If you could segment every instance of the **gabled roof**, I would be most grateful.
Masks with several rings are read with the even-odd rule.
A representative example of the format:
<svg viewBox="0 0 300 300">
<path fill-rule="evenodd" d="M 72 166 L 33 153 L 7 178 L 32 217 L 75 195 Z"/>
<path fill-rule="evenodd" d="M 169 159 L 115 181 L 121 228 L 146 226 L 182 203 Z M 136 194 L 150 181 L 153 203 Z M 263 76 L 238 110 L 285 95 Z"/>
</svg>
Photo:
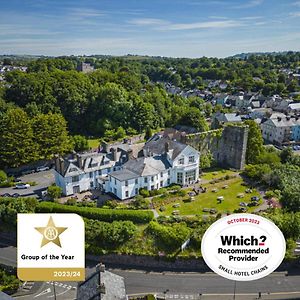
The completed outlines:
<svg viewBox="0 0 300 300">
<path fill-rule="evenodd" d="M 171 159 L 174 160 L 185 148 L 190 146 L 176 141 L 173 141 L 167 138 L 160 138 L 159 140 L 147 142 L 145 145 L 144 150 L 145 150 L 153 155 L 161 155 L 165 153 L 166 151 L 166 145 L 168 148 L 170 153 L 169 154 Z"/>
</svg>

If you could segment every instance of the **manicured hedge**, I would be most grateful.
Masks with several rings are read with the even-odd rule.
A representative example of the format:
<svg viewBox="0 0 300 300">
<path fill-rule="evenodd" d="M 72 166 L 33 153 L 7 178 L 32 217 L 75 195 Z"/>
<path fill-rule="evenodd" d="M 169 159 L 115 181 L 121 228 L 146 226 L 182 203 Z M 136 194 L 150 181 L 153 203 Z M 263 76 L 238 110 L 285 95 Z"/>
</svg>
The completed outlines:
<svg viewBox="0 0 300 300">
<path fill-rule="evenodd" d="M 36 212 L 43 213 L 75 213 L 84 217 L 91 219 L 108 222 L 119 221 L 127 221 L 125 220 L 131 221 L 135 223 L 147 223 L 151 221 L 154 217 L 153 211 L 122 210 L 112 209 L 108 209 L 85 207 L 81 207 L 65 205 L 60 204 L 51 202 L 40 202 L 36 209 Z"/>
</svg>

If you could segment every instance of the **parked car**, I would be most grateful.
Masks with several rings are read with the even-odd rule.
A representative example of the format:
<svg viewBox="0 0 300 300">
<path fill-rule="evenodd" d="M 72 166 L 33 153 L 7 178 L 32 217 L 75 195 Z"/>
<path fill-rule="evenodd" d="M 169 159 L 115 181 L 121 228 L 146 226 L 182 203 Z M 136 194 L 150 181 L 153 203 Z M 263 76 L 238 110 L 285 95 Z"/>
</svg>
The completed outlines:
<svg viewBox="0 0 300 300">
<path fill-rule="evenodd" d="M 259 201 L 260 199 L 261 198 L 257 196 L 253 196 L 252 198 L 251 196 L 251 201 Z"/>
<path fill-rule="evenodd" d="M 30 184 L 22 183 L 18 183 L 18 185 L 17 183 L 15 187 L 18 189 L 26 189 L 30 187 Z"/>
<path fill-rule="evenodd" d="M 15 193 L 11 195 L 13 196 L 12 197 L 16 198 L 20 197 L 20 194 L 19 193 Z"/>
<path fill-rule="evenodd" d="M 15 183 L 20 182 L 22 181 L 20 178 L 14 177 L 13 180 L 13 182 L 17 182 Z"/>
<path fill-rule="evenodd" d="M 41 166 L 36 168 L 36 172 L 38 172 L 45 171 L 51 169 L 47 166 Z"/>
<path fill-rule="evenodd" d="M 34 173 L 36 171 L 33 169 L 28 170 L 22 171 L 22 175 L 26 175 Z"/>
<path fill-rule="evenodd" d="M 243 207 L 247 207 L 247 203 L 244 202 L 240 202 L 239 205 Z"/>
<path fill-rule="evenodd" d="M 6 194 L 2 194 L 1 197 L 10 197 L 12 196 L 8 193 L 4 193 Z"/>
</svg>

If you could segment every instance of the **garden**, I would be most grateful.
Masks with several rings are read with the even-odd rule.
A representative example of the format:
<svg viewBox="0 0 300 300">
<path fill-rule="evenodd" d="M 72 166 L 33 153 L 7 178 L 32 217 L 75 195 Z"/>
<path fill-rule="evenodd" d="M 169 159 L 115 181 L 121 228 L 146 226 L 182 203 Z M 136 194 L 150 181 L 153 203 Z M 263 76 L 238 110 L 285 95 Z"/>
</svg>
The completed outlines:
<svg viewBox="0 0 300 300">
<path fill-rule="evenodd" d="M 250 213 L 258 209 L 262 202 L 259 192 L 254 188 L 246 184 L 237 172 L 225 170 L 225 172 L 221 171 L 215 171 L 204 174 L 201 178 L 204 183 L 194 188 L 187 188 L 184 193 L 179 194 L 170 192 L 153 198 L 152 201 L 159 214 L 163 216 L 177 215 L 186 216 L 202 215 L 219 214 L 226 214 L 236 212 L 248 212 Z"/>
</svg>

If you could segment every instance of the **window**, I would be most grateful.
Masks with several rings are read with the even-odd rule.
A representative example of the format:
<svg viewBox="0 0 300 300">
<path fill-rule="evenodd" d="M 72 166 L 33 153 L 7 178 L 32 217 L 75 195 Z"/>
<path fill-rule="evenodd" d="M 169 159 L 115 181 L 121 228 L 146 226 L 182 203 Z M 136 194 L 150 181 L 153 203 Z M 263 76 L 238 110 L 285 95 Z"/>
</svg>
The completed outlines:
<svg viewBox="0 0 300 300">
<path fill-rule="evenodd" d="M 78 182 L 79 180 L 79 176 L 73 176 L 72 179 L 73 184 L 74 182 Z"/>
<path fill-rule="evenodd" d="M 189 163 L 194 163 L 195 161 L 195 157 L 193 156 L 189 156 Z"/>
<path fill-rule="evenodd" d="M 181 173 L 177 173 L 177 183 L 179 184 L 183 184 L 183 173 L 179 172 Z"/>
<path fill-rule="evenodd" d="M 94 187 L 94 183 L 92 182 L 90 182 L 90 188 L 93 188 Z"/>
<path fill-rule="evenodd" d="M 75 168 L 71 168 L 70 167 L 69 172 L 74 172 L 78 170 Z"/>
<path fill-rule="evenodd" d="M 154 190 L 154 185 L 151 185 L 151 190 Z"/>
<path fill-rule="evenodd" d="M 151 176 L 151 181 L 154 181 L 154 176 Z"/>
<path fill-rule="evenodd" d="M 170 170 L 168 170 L 168 175 L 170 175 Z"/>
<path fill-rule="evenodd" d="M 128 180 L 125 181 L 125 186 L 128 186 Z"/>
<path fill-rule="evenodd" d="M 145 184 L 146 183 L 148 182 L 147 177 L 144 178 L 144 179 Z"/>
<path fill-rule="evenodd" d="M 163 187 L 163 181 L 160 181 L 160 187 Z"/>
<path fill-rule="evenodd" d="M 116 196 L 117 192 L 117 189 L 115 187 L 114 189 L 114 193 Z"/>
<path fill-rule="evenodd" d="M 161 172 L 160 175 L 160 177 L 163 177 L 163 172 Z"/>
<path fill-rule="evenodd" d="M 90 172 L 89 175 L 90 178 L 94 177 L 93 176 L 93 172 Z"/>
<path fill-rule="evenodd" d="M 167 180 L 167 185 L 170 185 L 170 179 Z"/>
<path fill-rule="evenodd" d="M 100 170 L 98 170 L 98 175 L 102 175 L 102 171 Z"/>
<path fill-rule="evenodd" d="M 180 158 L 179 160 L 179 164 L 183 165 L 184 163 L 184 158 Z"/>
<path fill-rule="evenodd" d="M 115 186 L 117 184 L 117 180 L 115 178 Z"/>
<path fill-rule="evenodd" d="M 125 197 L 128 198 L 129 196 L 129 192 L 127 190 L 125 193 Z"/>
<path fill-rule="evenodd" d="M 135 179 L 135 184 L 138 184 L 138 179 Z"/>
<path fill-rule="evenodd" d="M 108 174 L 111 170 L 111 168 L 108 168 L 107 170 Z"/>
<path fill-rule="evenodd" d="M 137 187 L 135 190 L 135 194 L 138 195 L 139 193 L 139 189 Z"/>
<path fill-rule="evenodd" d="M 196 179 L 196 170 L 191 170 L 193 171 L 187 171 L 186 174 L 186 182 L 189 183 L 194 182 Z"/>
</svg>

